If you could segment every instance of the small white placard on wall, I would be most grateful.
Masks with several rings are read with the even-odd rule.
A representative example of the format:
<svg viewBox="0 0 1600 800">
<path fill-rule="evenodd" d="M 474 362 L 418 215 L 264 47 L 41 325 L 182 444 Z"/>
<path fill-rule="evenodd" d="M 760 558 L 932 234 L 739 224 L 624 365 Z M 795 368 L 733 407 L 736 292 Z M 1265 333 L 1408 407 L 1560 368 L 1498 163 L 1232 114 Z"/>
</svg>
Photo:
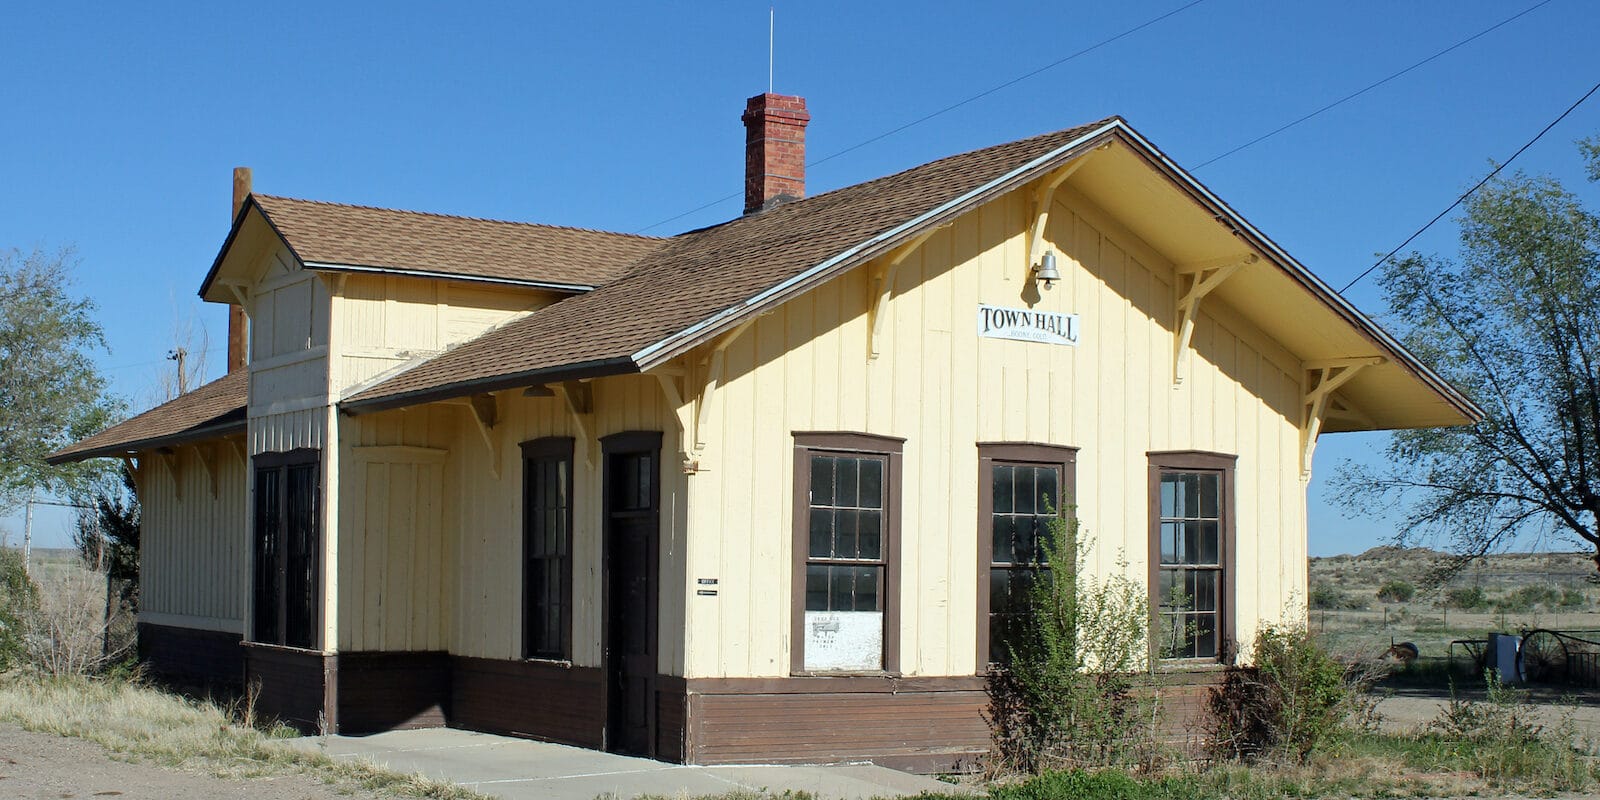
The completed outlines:
<svg viewBox="0 0 1600 800">
<path fill-rule="evenodd" d="M 978 336 L 983 337 L 1038 342 L 1051 344 L 1075 346 L 1079 343 L 1079 317 L 1075 314 L 1000 307 L 979 304 L 977 314 Z"/>
<path fill-rule="evenodd" d="M 883 666 L 883 614 L 879 612 L 822 612 L 806 611 L 804 622 L 805 628 L 804 659 L 805 669 L 809 671 L 852 671 L 881 670 Z"/>
</svg>

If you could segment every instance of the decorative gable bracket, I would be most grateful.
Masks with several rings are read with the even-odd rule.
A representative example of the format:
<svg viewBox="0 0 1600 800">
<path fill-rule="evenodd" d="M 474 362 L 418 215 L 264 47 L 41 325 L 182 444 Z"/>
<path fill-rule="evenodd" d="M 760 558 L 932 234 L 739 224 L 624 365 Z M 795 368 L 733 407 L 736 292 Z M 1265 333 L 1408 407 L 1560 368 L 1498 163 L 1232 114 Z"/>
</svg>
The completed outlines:
<svg viewBox="0 0 1600 800">
<path fill-rule="evenodd" d="M 1030 213 L 1031 220 L 1024 268 L 1023 281 L 1028 281 L 1032 275 L 1033 265 L 1042 252 L 1044 236 L 1056 190 L 1073 174 L 1087 162 L 1087 156 L 1076 159 L 1044 177 L 1034 189 L 1031 200 Z M 1100 150 L 1109 145 L 1102 145 Z"/>
<path fill-rule="evenodd" d="M 468 398 L 467 404 L 474 422 L 490 454 L 490 464 L 492 473 L 497 480 L 502 475 L 502 450 L 499 437 L 491 431 L 498 422 L 498 404 L 496 396 L 492 394 L 477 394 Z"/>
<path fill-rule="evenodd" d="M 1242 253 L 1208 261 L 1181 265 L 1177 269 L 1176 290 L 1181 293 L 1176 304 L 1176 318 L 1174 328 L 1173 382 L 1175 386 L 1182 383 L 1200 303 L 1210 293 L 1241 268 L 1260 260 L 1256 253 Z"/>
<path fill-rule="evenodd" d="M 1304 374 L 1303 379 L 1300 470 L 1302 480 L 1309 480 L 1314 451 L 1325 420 L 1331 418 L 1345 418 L 1371 422 L 1367 416 L 1333 394 L 1364 368 L 1385 363 L 1386 359 L 1380 356 L 1335 359 L 1306 362 L 1303 366 Z"/>
<path fill-rule="evenodd" d="M 557 385 L 557 390 L 570 414 L 577 433 L 578 449 L 586 468 L 592 467 L 594 462 L 591 451 L 594 440 L 592 436 L 594 429 L 594 409 L 593 388 L 590 383 L 583 381 L 566 381 Z"/>
<path fill-rule="evenodd" d="M 693 370 L 685 368 L 659 368 L 649 373 L 656 376 L 677 422 L 680 446 L 679 454 L 685 473 L 693 474 L 705 469 L 702 458 L 711 424 L 710 417 L 725 368 L 725 352 L 730 345 L 766 314 L 748 317 L 718 338 L 700 362 L 698 371 L 703 374 L 696 391 Z"/>
<path fill-rule="evenodd" d="M 870 294 L 868 299 L 869 361 L 877 359 L 880 354 L 880 335 L 884 313 L 894 288 L 897 271 L 901 263 L 937 232 L 947 226 L 941 226 L 924 231 L 893 250 L 869 275 L 868 286 Z"/>
</svg>

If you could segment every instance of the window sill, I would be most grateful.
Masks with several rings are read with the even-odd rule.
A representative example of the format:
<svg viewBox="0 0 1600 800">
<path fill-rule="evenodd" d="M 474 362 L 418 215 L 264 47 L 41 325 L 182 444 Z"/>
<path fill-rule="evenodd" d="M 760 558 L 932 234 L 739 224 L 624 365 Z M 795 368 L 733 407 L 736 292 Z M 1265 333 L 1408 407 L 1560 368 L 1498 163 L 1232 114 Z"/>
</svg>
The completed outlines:
<svg viewBox="0 0 1600 800">
<path fill-rule="evenodd" d="M 804 678 L 876 678 L 899 679 L 904 677 L 903 673 L 896 671 L 872 670 L 860 670 L 858 671 L 797 671 L 791 672 L 791 677 Z"/>
<path fill-rule="evenodd" d="M 548 658 L 540 657 L 528 657 L 520 660 L 524 663 L 541 665 L 565 669 L 572 669 L 575 665 L 573 661 L 569 659 Z"/>
<path fill-rule="evenodd" d="M 282 645 L 274 643 L 244 640 L 240 643 L 243 647 L 270 651 L 318 656 L 331 655 L 334 653 L 316 648 L 304 648 L 296 646 Z"/>
<path fill-rule="evenodd" d="M 1214 672 L 1228 670 L 1234 665 L 1207 658 L 1198 659 L 1163 659 L 1159 661 L 1155 671 L 1159 673 L 1177 673 Z"/>
</svg>

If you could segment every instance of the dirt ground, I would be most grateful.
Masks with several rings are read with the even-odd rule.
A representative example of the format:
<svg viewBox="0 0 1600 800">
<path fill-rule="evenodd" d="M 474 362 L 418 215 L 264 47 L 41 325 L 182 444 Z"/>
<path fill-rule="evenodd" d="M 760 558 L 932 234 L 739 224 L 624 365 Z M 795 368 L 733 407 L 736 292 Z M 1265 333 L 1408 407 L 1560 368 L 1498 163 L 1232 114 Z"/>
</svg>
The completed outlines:
<svg viewBox="0 0 1600 800">
<path fill-rule="evenodd" d="M 1593 692 L 1574 698 L 1560 698 L 1551 691 L 1539 691 L 1531 698 L 1530 721 L 1553 730 L 1565 719 L 1570 719 L 1577 736 L 1587 740 L 1590 749 L 1600 742 L 1600 709 Z M 1402 689 L 1381 700 L 1376 709 L 1381 718 L 1381 724 L 1384 729 L 1399 733 L 1409 732 L 1427 724 L 1438 717 L 1442 708 L 1449 702 L 1447 693 L 1436 690 L 1406 690 Z"/>
<path fill-rule="evenodd" d="M 306 776 L 294 776 L 245 780 L 229 780 L 148 764 L 115 760 L 99 745 L 83 740 L 28 732 L 9 725 L 0 725 L 0 798 L 38 800 L 44 799 L 116 797 L 131 800 L 211 800 L 215 798 L 248 798 L 252 800 L 328 800 L 351 797 Z"/>
</svg>

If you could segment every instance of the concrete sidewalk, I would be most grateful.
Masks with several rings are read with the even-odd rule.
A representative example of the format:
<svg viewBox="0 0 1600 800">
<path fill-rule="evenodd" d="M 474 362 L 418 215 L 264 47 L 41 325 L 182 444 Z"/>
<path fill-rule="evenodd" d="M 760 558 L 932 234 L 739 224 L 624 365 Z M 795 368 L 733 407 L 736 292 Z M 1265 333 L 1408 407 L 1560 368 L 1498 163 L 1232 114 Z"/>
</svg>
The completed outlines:
<svg viewBox="0 0 1600 800">
<path fill-rule="evenodd" d="M 340 758 L 364 760 L 405 774 L 419 773 L 507 799 L 590 800 L 606 794 L 624 800 L 642 795 L 689 796 L 720 794 L 738 790 L 780 792 L 790 790 L 810 792 L 821 800 L 859 800 L 875 797 L 897 797 L 925 792 L 958 792 L 957 787 L 930 778 L 870 765 L 822 766 L 685 766 L 543 742 L 450 729 L 429 729 L 391 732 L 361 737 L 337 736 L 300 738 L 290 742 L 295 747 Z"/>
</svg>

